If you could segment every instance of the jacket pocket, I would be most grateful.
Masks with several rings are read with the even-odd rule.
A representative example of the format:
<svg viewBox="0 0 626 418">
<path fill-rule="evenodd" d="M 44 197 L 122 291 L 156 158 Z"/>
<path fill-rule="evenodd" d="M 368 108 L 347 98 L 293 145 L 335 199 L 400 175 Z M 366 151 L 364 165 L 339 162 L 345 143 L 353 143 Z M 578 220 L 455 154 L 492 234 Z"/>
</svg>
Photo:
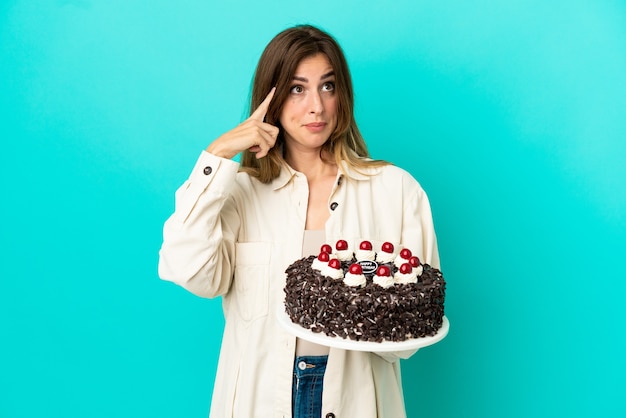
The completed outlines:
<svg viewBox="0 0 626 418">
<path fill-rule="evenodd" d="M 269 270 L 271 244 L 263 242 L 236 243 L 236 262 L 234 276 L 237 303 L 240 316 L 246 321 L 250 321 L 268 315 L 269 295 Z"/>
</svg>

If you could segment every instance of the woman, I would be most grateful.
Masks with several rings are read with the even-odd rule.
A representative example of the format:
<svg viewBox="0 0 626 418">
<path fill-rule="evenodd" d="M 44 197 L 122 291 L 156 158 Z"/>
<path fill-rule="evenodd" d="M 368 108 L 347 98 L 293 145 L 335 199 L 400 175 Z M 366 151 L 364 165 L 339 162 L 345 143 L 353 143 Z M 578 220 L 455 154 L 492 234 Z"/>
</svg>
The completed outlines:
<svg viewBox="0 0 626 418">
<path fill-rule="evenodd" d="M 201 297 L 222 296 L 226 321 L 211 408 L 211 417 L 405 417 L 398 359 L 410 357 L 414 352 L 376 353 L 333 349 L 297 339 L 278 326 L 275 313 L 281 308 L 286 267 L 300 257 L 318 253 L 321 243 L 344 239 L 354 243 L 366 239 L 378 244 L 387 241 L 411 248 L 424 262 L 439 267 L 437 247 L 428 199 L 418 183 L 406 172 L 387 163 L 369 159 L 367 149 L 354 120 L 352 83 L 345 57 L 334 38 L 312 26 L 297 26 L 281 32 L 268 44 L 259 61 L 253 84 L 250 118 L 212 142 L 201 155 L 189 178 L 177 192 L 175 213 L 166 221 L 159 265 L 160 277 L 175 282 Z M 230 159 L 242 152 L 241 165 Z"/>
</svg>

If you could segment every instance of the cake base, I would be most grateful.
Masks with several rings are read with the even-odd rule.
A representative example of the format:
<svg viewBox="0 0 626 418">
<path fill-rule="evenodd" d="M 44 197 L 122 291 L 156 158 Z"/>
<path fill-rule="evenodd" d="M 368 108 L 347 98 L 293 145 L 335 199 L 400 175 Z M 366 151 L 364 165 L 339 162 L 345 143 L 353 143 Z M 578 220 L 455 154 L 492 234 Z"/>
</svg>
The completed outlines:
<svg viewBox="0 0 626 418">
<path fill-rule="evenodd" d="M 310 342 L 329 347 L 347 350 L 384 353 L 409 350 L 413 350 L 429 346 L 439 342 L 447 336 L 449 329 L 449 322 L 446 316 L 443 317 L 442 326 L 435 335 L 396 342 L 386 341 L 380 342 L 360 341 L 356 341 L 345 338 L 328 336 L 323 333 L 315 333 L 309 329 L 304 328 L 292 322 L 282 306 L 277 310 L 277 318 L 281 327 L 291 334 L 297 337 Z"/>
</svg>

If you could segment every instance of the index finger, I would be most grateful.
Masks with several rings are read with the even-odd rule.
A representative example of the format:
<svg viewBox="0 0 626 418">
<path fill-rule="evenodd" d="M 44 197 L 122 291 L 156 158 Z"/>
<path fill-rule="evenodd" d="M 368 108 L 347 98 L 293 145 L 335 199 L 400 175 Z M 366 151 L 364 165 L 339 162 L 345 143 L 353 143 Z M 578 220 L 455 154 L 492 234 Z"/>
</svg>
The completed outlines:
<svg viewBox="0 0 626 418">
<path fill-rule="evenodd" d="M 270 91 L 266 97 L 256 110 L 251 114 L 250 118 L 255 119 L 261 122 L 263 122 L 267 112 L 269 108 L 270 103 L 273 97 L 277 87 L 273 87 Z"/>
</svg>

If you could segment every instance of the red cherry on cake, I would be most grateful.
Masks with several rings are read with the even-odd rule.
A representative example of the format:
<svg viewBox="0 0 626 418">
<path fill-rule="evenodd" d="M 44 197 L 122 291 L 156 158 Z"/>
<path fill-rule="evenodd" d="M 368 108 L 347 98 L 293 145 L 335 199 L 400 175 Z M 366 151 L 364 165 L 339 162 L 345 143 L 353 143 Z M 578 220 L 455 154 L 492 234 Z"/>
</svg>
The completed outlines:
<svg viewBox="0 0 626 418">
<path fill-rule="evenodd" d="M 333 259 L 332 259 L 328 262 L 328 266 L 334 269 L 340 269 L 341 265 L 340 260 L 339 260 L 335 258 Z"/>
<path fill-rule="evenodd" d="M 327 262 L 330 260 L 330 256 L 328 252 L 321 252 L 318 256 L 318 260 L 323 262 Z"/>
<path fill-rule="evenodd" d="M 413 267 L 417 267 L 420 265 L 420 261 L 418 257 L 417 256 L 413 256 L 409 258 L 409 264 Z"/>
<path fill-rule="evenodd" d="M 407 260 L 411 258 L 412 257 L 412 253 L 410 249 L 406 248 L 403 248 L 400 252 L 400 257 Z"/>
<path fill-rule="evenodd" d="M 322 244 L 320 251 L 323 252 L 329 253 L 329 254 L 333 252 L 332 247 L 328 244 L 324 244 L 323 246 Z"/>
<path fill-rule="evenodd" d="M 412 266 L 408 263 L 403 263 L 400 267 L 399 269 L 400 273 L 405 274 L 410 274 L 412 271 Z"/>
<path fill-rule="evenodd" d="M 371 251 L 373 248 L 371 242 L 367 241 L 362 241 L 359 246 L 360 250 L 362 250 Z"/>
<path fill-rule="evenodd" d="M 384 242 L 382 245 L 381 250 L 386 253 L 393 253 L 394 249 L 394 245 L 392 243 L 388 242 Z"/>
<path fill-rule="evenodd" d="M 346 240 L 338 240 L 336 244 L 336 249 L 339 251 L 346 251 L 348 248 L 348 244 Z"/>
<path fill-rule="evenodd" d="M 350 273 L 355 275 L 359 275 L 363 274 L 361 265 L 354 263 L 349 267 L 349 271 Z"/>
<path fill-rule="evenodd" d="M 391 271 L 390 271 L 389 267 L 383 265 L 379 266 L 375 274 L 381 277 L 387 277 L 391 275 Z"/>
</svg>

